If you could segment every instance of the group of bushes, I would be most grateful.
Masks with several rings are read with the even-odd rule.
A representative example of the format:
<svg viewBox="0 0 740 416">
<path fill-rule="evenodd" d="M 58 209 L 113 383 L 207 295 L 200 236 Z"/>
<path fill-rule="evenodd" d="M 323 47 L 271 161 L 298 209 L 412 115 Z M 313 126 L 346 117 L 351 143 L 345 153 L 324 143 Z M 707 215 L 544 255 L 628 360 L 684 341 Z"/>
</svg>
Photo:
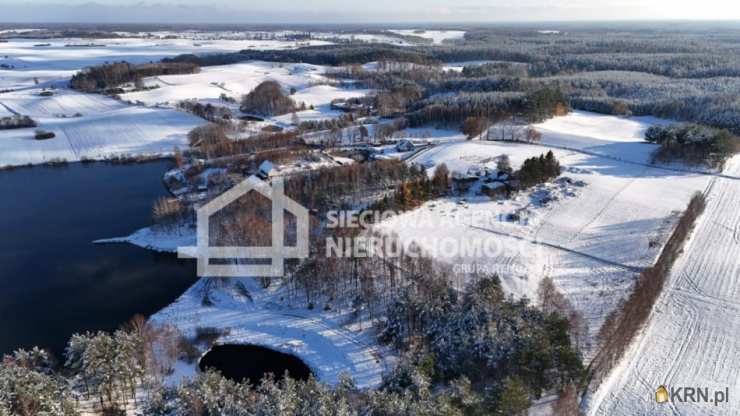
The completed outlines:
<svg viewBox="0 0 740 416">
<path fill-rule="evenodd" d="M 0 130 L 12 129 L 29 128 L 37 127 L 37 123 L 33 119 L 28 116 L 22 115 L 15 115 L 7 117 L 0 117 Z M 34 139 L 39 140 L 46 140 L 56 137 L 54 132 L 38 129 L 34 133 Z"/>
<path fill-rule="evenodd" d="M 253 90 L 242 98 L 240 109 L 242 112 L 268 116 L 280 115 L 292 112 L 296 110 L 297 106 L 293 99 L 283 93 L 282 89 L 279 83 L 273 80 L 269 80 L 261 83 Z"/>
<path fill-rule="evenodd" d="M 183 100 L 177 103 L 177 107 L 199 117 L 211 122 L 218 122 L 222 120 L 228 120 L 232 118 L 232 111 L 227 107 L 220 106 L 209 103 L 203 104 L 195 100 Z"/>
<path fill-rule="evenodd" d="M 159 226 L 168 227 L 176 224 L 186 215 L 187 210 L 184 204 L 178 198 L 171 198 L 161 197 L 155 201 L 152 211 L 152 218 L 155 224 Z"/>
<path fill-rule="evenodd" d="M 659 161 L 669 161 L 678 159 L 695 164 L 706 164 L 716 167 L 721 167 L 725 160 L 740 149 L 740 140 L 728 131 L 711 128 L 694 124 L 675 124 L 668 126 L 653 126 L 646 131 L 645 138 L 648 142 L 660 145 L 660 149 L 653 156 Z"/>
<path fill-rule="evenodd" d="M 15 115 L 7 117 L 0 117 L 0 130 L 12 129 L 23 128 L 31 128 L 37 126 L 36 122 L 28 116 L 24 115 Z"/>
<path fill-rule="evenodd" d="M 392 189 L 403 183 L 415 181 L 424 175 L 422 171 L 399 160 L 379 160 L 367 163 L 328 167 L 309 171 L 304 174 L 291 176 L 285 186 L 286 194 L 308 208 L 321 211 L 334 207 L 352 207 L 360 203 L 367 202 L 370 194 L 375 193 L 387 193 L 388 188 Z"/>
<path fill-rule="evenodd" d="M 393 194 L 385 197 L 371 206 L 371 210 L 380 212 L 389 211 L 401 212 L 413 209 L 432 199 L 446 195 L 449 191 L 450 179 L 450 172 L 445 164 L 441 164 L 436 169 L 433 177 L 431 179 L 424 173 L 423 168 L 419 170 L 418 176 L 405 181 L 397 185 Z"/>
<path fill-rule="evenodd" d="M 560 175 L 561 169 L 559 162 L 555 157 L 552 151 L 548 151 L 547 155 L 543 155 L 526 159 L 519 170 L 516 172 L 515 177 L 519 180 L 521 188 L 527 188 L 550 180 Z"/>
<path fill-rule="evenodd" d="M 37 140 L 46 140 L 51 139 L 55 137 L 55 133 L 51 131 L 41 130 L 43 129 L 38 129 L 35 131 L 34 138 Z"/>
</svg>

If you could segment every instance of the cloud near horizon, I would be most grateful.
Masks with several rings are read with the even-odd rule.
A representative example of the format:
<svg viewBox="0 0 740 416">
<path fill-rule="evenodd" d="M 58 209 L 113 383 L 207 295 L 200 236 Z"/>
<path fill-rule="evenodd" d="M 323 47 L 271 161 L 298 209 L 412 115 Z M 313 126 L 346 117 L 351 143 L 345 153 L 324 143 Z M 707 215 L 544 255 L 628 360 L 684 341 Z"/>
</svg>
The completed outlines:
<svg viewBox="0 0 740 416">
<path fill-rule="evenodd" d="M 289 0 L 251 0 L 246 4 L 236 4 L 222 0 L 213 0 L 206 2 L 190 0 L 172 1 L 143 1 L 132 3 L 119 0 L 100 0 L 96 2 L 73 0 L 63 3 L 44 0 L 11 1 L 3 6 L 0 21 L 9 22 L 148 23 L 324 23 L 329 22 L 348 23 L 419 22 L 490 22 L 535 21 L 668 19 L 740 20 L 740 5 L 733 1 L 719 0 L 706 0 L 700 3 L 684 0 L 607 0 L 603 1 L 565 0 L 552 1 L 534 0 L 505 1 L 495 0 L 442 1 L 438 0 L 377 0 L 368 5 L 336 0 L 315 0 L 309 3 Z"/>
</svg>

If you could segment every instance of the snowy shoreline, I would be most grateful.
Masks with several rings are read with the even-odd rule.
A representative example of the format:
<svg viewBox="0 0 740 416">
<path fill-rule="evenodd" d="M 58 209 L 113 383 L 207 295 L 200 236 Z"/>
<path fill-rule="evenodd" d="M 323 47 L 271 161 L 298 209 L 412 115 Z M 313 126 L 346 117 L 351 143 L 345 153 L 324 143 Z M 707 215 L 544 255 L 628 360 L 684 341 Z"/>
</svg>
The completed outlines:
<svg viewBox="0 0 740 416">
<path fill-rule="evenodd" d="M 183 247 L 194 246 L 196 241 L 195 230 L 190 228 L 180 228 L 175 232 L 168 232 L 158 231 L 151 227 L 144 227 L 127 236 L 98 239 L 92 242 L 95 244 L 130 244 L 152 251 L 168 253 L 176 253 L 178 247 Z"/>
<path fill-rule="evenodd" d="M 95 163 L 105 163 L 113 165 L 128 165 L 162 161 L 172 160 L 173 152 L 167 152 L 165 153 L 157 153 L 148 155 L 142 154 L 122 154 L 103 156 L 99 158 L 85 158 L 77 160 L 48 160 L 37 163 L 32 163 L 9 165 L 4 165 L 0 166 L 0 172 L 7 171 L 12 171 L 18 169 L 37 167 L 63 167 L 71 163 L 78 163 L 82 164 Z"/>
</svg>

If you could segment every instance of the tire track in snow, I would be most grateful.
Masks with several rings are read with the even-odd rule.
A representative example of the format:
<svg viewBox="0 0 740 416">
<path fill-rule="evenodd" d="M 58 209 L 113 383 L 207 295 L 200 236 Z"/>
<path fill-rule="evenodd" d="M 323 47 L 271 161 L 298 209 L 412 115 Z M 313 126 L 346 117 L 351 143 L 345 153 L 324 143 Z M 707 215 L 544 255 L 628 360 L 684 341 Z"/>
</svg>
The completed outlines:
<svg viewBox="0 0 740 416">
<path fill-rule="evenodd" d="M 165 81 L 158 76 L 154 78 L 158 81 L 168 86 L 177 86 L 177 84 L 172 83 Z"/>
<path fill-rule="evenodd" d="M 644 168 L 640 175 L 641 176 L 636 176 L 628 182 L 608 199 L 604 205 L 603 208 L 598 211 L 595 216 L 580 228 L 573 234 L 569 240 L 569 242 L 573 242 L 577 238 L 578 238 L 583 231 L 589 227 L 595 222 L 611 207 L 613 202 L 623 193 L 639 179 L 644 178 L 644 174 L 649 168 Z"/>
<path fill-rule="evenodd" d="M 66 139 L 70 149 L 74 155 L 77 160 L 81 159 L 80 152 L 80 151 L 75 145 L 75 144 L 71 138 L 67 128 L 61 127 L 62 132 L 65 138 Z"/>
<path fill-rule="evenodd" d="M 678 372 L 685 361 L 690 344 L 693 340 L 699 325 L 697 309 L 689 303 L 684 303 L 680 306 L 684 306 L 688 317 L 688 326 L 684 334 L 679 338 L 681 341 L 678 349 L 675 353 L 676 359 L 671 360 L 671 364 L 666 374 L 664 384 L 671 385 L 676 378 Z M 671 408 L 674 414 L 679 415 L 681 414 L 675 403 L 670 402 Z"/>
<path fill-rule="evenodd" d="M 17 116 L 18 116 L 22 115 L 6 104 L 1 102 L 0 101 L 0 105 L 1 105 L 9 112 Z"/>
<path fill-rule="evenodd" d="M 276 311 L 277 314 L 288 317 L 301 319 L 321 327 L 327 332 L 342 338 L 358 347 L 363 351 L 366 351 L 375 358 L 376 362 L 382 365 L 385 373 L 390 370 L 387 360 L 384 359 L 384 354 L 376 347 L 362 341 L 349 331 L 339 326 L 331 326 L 323 319 L 316 317 L 310 317 L 294 314 Z"/>
<path fill-rule="evenodd" d="M 471 226 L 471 228 L 487 232 L 501 236 L 513 238 L 521 241 L 525 241 L 535 245 L 540 245 L 583 257 L 605 264 L 621 268 L 629 271 L 638 273 L 643 271 L 643 268 L 627 265 L 578 251 L 559 245 L 547 242 L 507 233 L 501 231 L 493 230 L 475 226 Z"/>
</svg>

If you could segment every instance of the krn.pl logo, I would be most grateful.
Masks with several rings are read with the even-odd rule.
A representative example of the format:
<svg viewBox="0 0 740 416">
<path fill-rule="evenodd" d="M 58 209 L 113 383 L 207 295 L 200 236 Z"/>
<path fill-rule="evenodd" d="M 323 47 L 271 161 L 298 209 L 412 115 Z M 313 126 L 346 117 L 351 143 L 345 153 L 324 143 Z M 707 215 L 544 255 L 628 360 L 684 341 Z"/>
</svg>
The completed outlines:
<svg viewBox="0 0 740 416">
<path fill-rule="evenodd" d="M 655 399 L 657 403 L 665 403 L 669 401 L 669 395 L 668 391 L 665 386 L 661 385 L 657 389 L 655 393 Z"/>
</svg>

